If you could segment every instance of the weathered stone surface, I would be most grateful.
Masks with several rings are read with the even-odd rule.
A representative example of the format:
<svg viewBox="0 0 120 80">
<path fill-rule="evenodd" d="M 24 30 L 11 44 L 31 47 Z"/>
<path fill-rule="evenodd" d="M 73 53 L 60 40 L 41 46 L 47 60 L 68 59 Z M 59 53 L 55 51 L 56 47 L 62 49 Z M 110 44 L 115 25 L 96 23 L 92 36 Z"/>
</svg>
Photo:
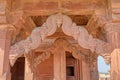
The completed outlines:
<svg viewBox="0 0 120 80">
<path fill-rule="evenodd" d="M 8 29 L 10 28 L 6 28 L 10 26 L 8 25 L 1 25 L 0 28 L 1 26 L 0 33 L 0 58 L 1 62 L 0 67 L 0 80 L 10 80 L 10 75 L 11 77 L 10 71 L 9 58 L 9 52 L 11 41 L 12 36 L 10 35 L 12 35 L 12 31 L 10 30 Z"/>
<path fill-rule="evenodd" d="M 14 65 L 14 63 L 18 57 L 23 56 L 24 53 L 29 53 L 33 50 L 44 46 L 44 49 L 40 49 L 43 50 L 48 49 L 48 45 L 46 48 L 45 44 L 49 45 L 50 53 L 49 51 L 36 58 L 35 59 L 35 64 L 38 65 L 40 60 L 44 61 L 44 59 L 47 59 L 51 54 L 51 50 L 54 50 L 55 47 L 50 48 L 51 46 L 57 38 L 63 37 L 71 41 L 73 38 L 74 42 L 70 44 L 79 44 L 75 47 L 68 44 L 67 43 L 68 47 L 64 46 L 66 45 L 65 40 L 60 41 L 64 43 L 59 43 L 58 39 L 57 45 L 61 49 L 57 49 L 57 51 L 61 50 L 63 44 L 65 49 L 72 52 L 73 57 L 77 58 L 82 57 L 85 55 L 85 61 L 82 66 L 84 67 L 83 70 L 84 75 L 88 72 L 89 72 L 89 67 L 92 76 L 90 78 L 94 80 L 98 79 L 96 64 L 96 59 L 88 61 L 90 57 L 92 59 L 97 56 L 93 55 L 94 57 L 87 56 L 92 53 L 97 52 L 94 54 L 98 55 L 102 55 L 107 63 L 111 63 L 111 79 L 114 80 L 119 80 L 119 61 L 119 57 L 119 53 L 120 43 L 119 45 L 120 39 L 120 26 L 119 28 L 120 22 L 120 1 L 118 0 L 73 0 L 40 0 L 7 0 L 0 0 L 0 39 L 0 44 L 1 52 L 2 53 L 0 56 L 1 60 L 0 73 L 0 78 L 2 80 L 7 80 L 8 77 L 5 76 L 10 75 L 6 73 L 2 74 L 1 73 L 6 72 L 7 72 L 8 68 L 8 58 L 9 56 L 8 51 L 10 54 L 10 61 L 11 65 Z M 8 28 L 6 24 L 10 24 L 14 25 L 14 33 L 10 53 L 9 50 L 11 40 L 11 36 L 7 35 L 8 33 L 6 35 L 6 30 L 4 30 L 4 28 L 8 29 L 12 29 L 10 27 Z M 60 63 L 59 67 L 58 65 L 54 65 L 55 67 L 57 66 L 60 68 L 55 68 L 54 72 L 57 74 L 57 70 L 63 70 L 63 72 L 59 73 L 58 73 L 62 80 L 65 80 L 65 69 Z M 86 53 L 84 50 L 81 50 L 85 53 L 84 55 L 81 51 L 82 55 L 78 57 L 76 50 L 77 46 L 82 47 L 81 49 L 88 49 Z M 35 28 L 36 24 L 32 21 L 34 20 L 38 20 L 36 22 L 40 21 L 39 20 L 40 19 L 33 19 L 39 17 L 43 17 L 41 18 L 40 22 L 45 23 L 39 27 L 38 26 Z M 75 19 L 77 20 L 71 20 L 75 18 L 70 18 L 71 16 L 76 17 L 74 16 L 82 16 L 83 18 L 83 14 L 85 16 L 91 16 L 87 19 L 77 19 L 78 17 Z M 63 62 L 65 67 L 65 55 L 63 54 L 58 54 L 62 56 L 61 58 L 59 57 L 58 61 Z M 32 78 L 34 77 L 32 72 L 28 72 L 27 74 L 26 72 L 27 78 L 26 78 L 27 80 L 29 76 Z M 78 25 L 74 22 L 80 21 L 78 20 L 83 20 L 83 24 Z M 79 80 L 80 72 L 79 72 L 75 74 L 79 77 L 75 77 L 75 79 Z M 84 80 L 90 80 L 86 77 L 82 76 Z M 81 62 L 80 63 L 76 61 L 76 62 L 77 67 Z M 43 18 L 45 18 L 43 16 L 49 17 L 46 19 L 42 19 Z M 45 43 L 45 39 L 48 39 L 47 43 Z M 79 69 L 82 68 L 80 64 Z M 57 13 L 63 13 L 61 14 L 55 14 Z M 50 41 L 50 38 L 52 38 L 52 41 Z M 31 19 L 31 15 L 33 18 Z M 87 57 L 87 62 L 86 60 Z"/>
<path fill-rule="evenodd" d="M 62 24 L 62 29 L 65 34 L 69 36 L 71 36 L 76 40 L 78 41 L 79 45 L 83 47 L 84 48 L 89 49 L 93 52 L 96 51 L 94 52 L 100 53 L 104 52 L 103 45 L 105 45 L 105 42 L 98 39 L 93 38 L 91 34 L 90 36 L 89 34 L 85 28 L 80 26 L 78 26 L 74 23 L 72 21 L 69 17 L 61 14 L 58 14 L 50 16 L 42 26 L 42 27 L 35 28 L 32 33 L 30 37 L 29 37 L 25 40 L 19 42 L 12 46 L 11 49 L 10 54 L 13 55 L 11 54 L 15 55 L 16 53 L 16 56 L 28 52 L 32 49 L 36 49 L 38 46 L 39 48 L 39 46 L 46 37 L 51 35 L 55 33 L 57 29 L 57 28 L 61 27 Z"/>
<path fill-rule="evenodd" d="M 120 78 L 120 62 L 119 61 L 120 57 L 119 59 L 120 55 L 120 49 L 116 49 L 112 51 L 114 52 L 111 53 L 111 80 L 119 80 Z"/>
</svg>

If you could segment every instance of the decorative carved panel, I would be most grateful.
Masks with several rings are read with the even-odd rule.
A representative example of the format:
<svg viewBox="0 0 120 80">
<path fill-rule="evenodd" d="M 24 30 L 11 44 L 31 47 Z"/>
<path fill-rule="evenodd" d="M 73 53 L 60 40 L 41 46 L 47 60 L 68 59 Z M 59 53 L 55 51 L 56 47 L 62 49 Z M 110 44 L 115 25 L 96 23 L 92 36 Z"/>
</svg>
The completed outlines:
<svg viewBox="0 0 120 80">
<path fill-rule="evenodd" d="M 46 37 L 51 35 L 55 33 L 57 29 L 61 27 L 63 32 L 65 32 L 63 33 L 69 36 L 71 36 L 76 40 L 77 40 L 79 45 L 84 48 L 86 49 L 90 49 L 93 52 L 100 53 L 98 54 L 103 53 L 104 53 L 104 49 L 103 46 L 107 43 L 103 41 L 95 38 L 93 38 L 93 36 L 89 34 L 87 30 L 83 27 L 85 26 L 77 26 L 76 23 L 73 22 L 71 18 L 67 16 L 60 13 L 61 14 L 57 14 L 49 16 L 44 24 L 40 27 L 35 28 L 32 32 L 30 36 L 26 39 L 19 42 L 18 42 L 12 46 L 11 45 L 10 56 L 14 56 L 13 62 L 14 62 L 14 60 L 18 58 L 18 57 L 24 53 L 27 53 L 32 50 L 37 48 L 42 43 Z M 12 63 L 12 58 L 11 61 Z M 58 43 L 59 45 L 59 42 Z"/>
</svg>

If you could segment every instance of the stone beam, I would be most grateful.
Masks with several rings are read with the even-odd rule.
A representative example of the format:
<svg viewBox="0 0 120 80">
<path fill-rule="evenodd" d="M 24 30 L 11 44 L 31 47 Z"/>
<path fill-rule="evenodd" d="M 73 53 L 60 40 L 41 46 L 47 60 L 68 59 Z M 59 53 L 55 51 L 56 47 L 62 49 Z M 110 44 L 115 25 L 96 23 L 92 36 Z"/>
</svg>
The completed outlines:
<svg viewBox="0 0 120 80">
<path fill-rule="evenodd" d="M 42 16 L 51 15 L 56 13 L 60 13 L 61 12 L 68 15 L 92 15 L 94 12 L 94 10 L 90 9 L 80 9 L 79 11 L 73 10 L 61 10 L 57 9 L 59 10 L 24 10 L 25 15 L 28 16 L 35 16 L 44 15 Z"/>
<path fill-rule="evenodd" d="M 26 15 L 31 16 L 45 15 L 49 15 L 61 12 L 62 13 L 64 13 L 70 15 L 84 15 L 88 14 L 89 15 L 93 14 L 97 9 L 98 12 L 96 13 L 103 14 L 101 15 L 105 14 L 105 13 L 106 5 L 105 7 L 106 2 L 104 1 L 86 1 L 88 2 L 84 1 L 75 1 L 77 0 L 73 1 L 69 0 L 70 1 L 62 0 L 58 1 L 50 0 L 52 1 L 48 0 L 50 1 L 46 0 L 48 1 L 23 1 L 24 6 L 21 7 L 23 7 L 23 11 L 24 11 Z M 14 4 L 19 4 L 17 0 Z"/>
<path fill-rule="evenodd" d="M 68 0 L 59 0 L 61 1 L 57 0 L 59 1 L 53 0 L 34 0 L 30 1 L 26 0 L 18 0 L 20 1 L 16 0 L 12 1 L 13 0 L 7 0 L 9 5 L 10 10 L 13 11 L 23 10 L 23 11 L 27 12 L 27 15 L 31 15 L 32 16 L 37 15 L 41 15 L 41 12 L 42 14 L 43 16 L 45 12 L 45 14 L 49 15 L 53 14 L 57 12 L 61 12 L 62 10 L 62 13 L 66 13 L 70 14 L 70 15 L 75 13 L 76 16 L 77 14 L 80 15 L 82 13 L 84 16 L 87 12 L 89 14 L 94 11 L 102 15 L 105 14 L 106 8 L 107 7 L 106 4 L 107 4 L 105 0 L 102 1 L 98 0 L 94 1 L 96 0 L 74 0 L 76 1 Z M 53 12 L 50 14 L 50 13 L 52 10 Z M 43 14 L 42 11 L 44 12 Z"/>
</svg>

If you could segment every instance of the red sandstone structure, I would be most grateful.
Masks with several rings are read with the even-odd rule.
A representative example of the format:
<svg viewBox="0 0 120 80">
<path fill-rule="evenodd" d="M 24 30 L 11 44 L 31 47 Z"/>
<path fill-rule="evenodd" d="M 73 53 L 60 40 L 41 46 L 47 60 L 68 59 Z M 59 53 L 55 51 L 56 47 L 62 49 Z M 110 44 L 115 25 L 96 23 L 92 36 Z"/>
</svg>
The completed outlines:
<svg viewBox="0 0 120 80">
<path fill-rule="evenodd" d="M 0 69 L 0 80 L 99 80 L 97 65 L 97 57 L 100 55 L 104 57 L 106 63 L 111 64 L 111 80 L 120 80 L 120 0 L 0 0 L 0 62 L 1 60 Z"/>
</svg>

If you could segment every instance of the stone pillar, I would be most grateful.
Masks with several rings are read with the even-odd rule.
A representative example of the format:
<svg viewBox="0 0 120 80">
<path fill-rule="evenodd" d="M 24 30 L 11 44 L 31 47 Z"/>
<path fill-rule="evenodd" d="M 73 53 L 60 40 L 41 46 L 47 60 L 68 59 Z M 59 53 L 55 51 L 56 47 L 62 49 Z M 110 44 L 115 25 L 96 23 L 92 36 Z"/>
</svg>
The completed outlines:
<svg viewBox="0 0 120 80">
<path fill-rule="evenodd" d="M 89 61 L 90 70 L 91 74 L 90 75 L 91 80 L 98 80 L 99 79 L 98 66 L 97 61 L 98 55 L 95 53 L 91 53 Z"/>
<path fill-rule="evenodd" d="M 10 80 L 10 75 L 11 77 L 10 72 L 9 58 L 9 52 L 11 41 L 12 30 L 8 29 L 9 25 L 0 25 L 0 80 Z"/>
<path fill-rule="evenodd" d="M 82 72 L 83 76 L 83 79 L 81 80 L 90 80 L 90 69 L 88 64 L 84 61 L 82 61 L 82 70 L 83 74 Z"/>
<path fill-rule="evenodd" d="M 83 80 L 82 67 L 82 60 L 80 59 L 76 59 L 75 62 L 75 80 Z"/>
<path fill-rule="evenodd" d="M 27 59 L 26 57 L 25 60 L 25 80 L 33 80 L 33 73 L 30 68 L 30 64 L 28 60 Z"/>
<path fill-rule="evenodd" d="M 112 53 L 111 54 L 111 80 L 120 80 L 120 49 L 114 49 Z"/>
<path fill-rule="evenodd" d="M 109 23 L 111 24 L 107 24 L 105 27 L 107 40 L 109 44 L 110 47 L 111 45 L 111 51 L 108 52 L 112 52 L 114 49 L 119 48 L 120 48 L 120 23 Z"/>
<path fill-rule="evenodd" d="M 112 23 L 110 24 L 105 27 L 107 32 L 107 37 L 109 44 L 111 47 L 110 52 L 112 52 L 111 55 L 111 72 L 110 70 L 111 74 L 111 80 L 120 80 L 120 23 Z"/>
<path fill-rule="evenodd" d="M 64 50 L 63 49 L 59 49 L 55 51 L 57 52 L 54 53 L 54 80 L 66 80 L 66 55 Z"/>
</svg>

